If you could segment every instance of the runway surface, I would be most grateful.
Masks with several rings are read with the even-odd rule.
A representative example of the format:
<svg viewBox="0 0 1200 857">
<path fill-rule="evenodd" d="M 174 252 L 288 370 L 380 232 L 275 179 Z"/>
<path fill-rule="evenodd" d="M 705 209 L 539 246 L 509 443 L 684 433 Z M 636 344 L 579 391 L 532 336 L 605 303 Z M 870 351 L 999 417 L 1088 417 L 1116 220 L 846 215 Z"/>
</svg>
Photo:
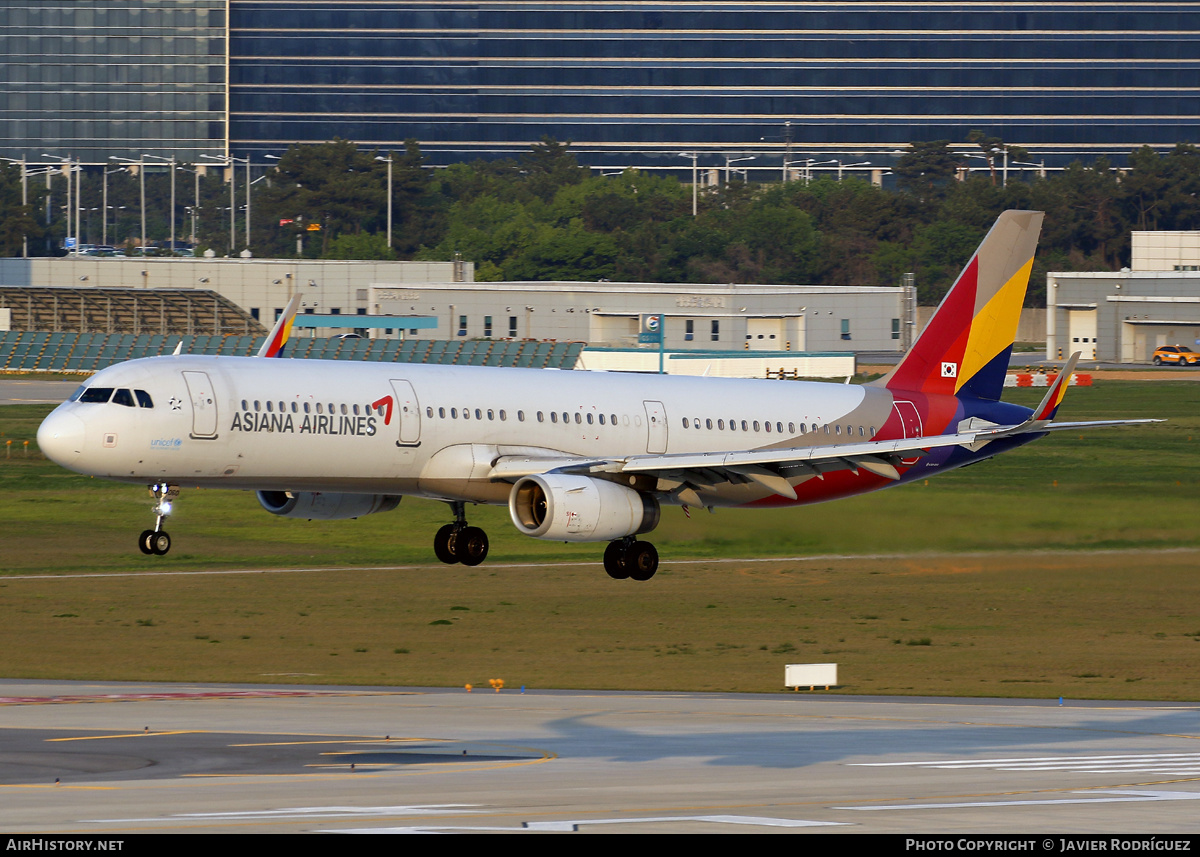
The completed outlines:
<svg viewBox="0 0 1200 857">
<path fill-rule="evenodd" d="M 863 698 L 804 694 L 750 695 L 552 691 L 426 689 L 251 687 L 8 681 L 0 683 L 0 829 L 10 832 L 121 834 L 135 832 L 414 832 L 599 833 L 630 832 L 1179 833 L 1200 830 L 1200 725 L 1195 704 Z"/>
<path fill-rule="evenodd" d="M 0 405 L 27 404 L 58 404 L 65 400 L 85 379 L 81 376 L 79 380 L 43 380 L 35 378 L 0 378 Z"/>
</svg>

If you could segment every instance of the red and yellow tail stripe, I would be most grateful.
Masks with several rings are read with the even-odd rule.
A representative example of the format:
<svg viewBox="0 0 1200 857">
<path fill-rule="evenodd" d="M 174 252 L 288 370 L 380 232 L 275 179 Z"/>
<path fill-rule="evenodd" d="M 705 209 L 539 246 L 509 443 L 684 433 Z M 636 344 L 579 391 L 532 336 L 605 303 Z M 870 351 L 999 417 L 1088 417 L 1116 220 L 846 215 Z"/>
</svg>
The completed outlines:
<svg viewBox="0 0 1200 857">
<path fill-rule="evenodd" d="M 951 396 L 960 394 L 998 401 L 1002 391 L 1007 363 L 1015 337 L 1043 217 L 1043 212 L 1007 211 L 1001 214 L 909 353 L 883 382 L 890 389 Z"/>
</svg>

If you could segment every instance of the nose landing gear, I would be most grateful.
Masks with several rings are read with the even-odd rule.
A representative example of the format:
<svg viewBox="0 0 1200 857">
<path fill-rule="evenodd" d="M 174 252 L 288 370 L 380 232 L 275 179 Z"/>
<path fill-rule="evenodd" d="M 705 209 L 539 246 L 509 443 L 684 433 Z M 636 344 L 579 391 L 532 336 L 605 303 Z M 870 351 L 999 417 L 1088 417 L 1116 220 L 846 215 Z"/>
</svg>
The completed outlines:
<svg viewBox="0 0 1200 857">
<path fill-rule="evenodd" d="M 456 518 L 455 523 L 446 525 L 439 529 L 434 540 L 434 552 L 439 560 L 447 564 L 461 563 L 467 566 L 476 566 L 482 563 L 488 554 L 489 541 L 484 529 L 467 525 L 465 517 L 465 504 L 460 501 L 450 503 Z"/>
<path fill-rule="evenodd" d="M 173 499 L 179 495 L 179 486 L 172 486 L 165 483 L 150 485 L 150 491 L 156 502 L 153 510 L 156 516 L 154 529 L 143 530 L 138 539 L 138 546 L 143 554 L 164 556 L 170 550 L 171 539 L 168 533 L 162 529 L 163 522 L 171 513 Z"/>
</svg>

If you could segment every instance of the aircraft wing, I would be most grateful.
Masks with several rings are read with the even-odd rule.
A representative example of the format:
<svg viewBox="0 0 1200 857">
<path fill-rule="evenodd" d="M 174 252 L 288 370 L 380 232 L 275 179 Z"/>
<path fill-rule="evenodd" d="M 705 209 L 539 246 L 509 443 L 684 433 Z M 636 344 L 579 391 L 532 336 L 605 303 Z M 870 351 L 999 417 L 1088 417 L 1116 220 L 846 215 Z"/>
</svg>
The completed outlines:
<svg viewBox="0 0 1200 857">
<path fill-rule="evenodd" d="M 904 439 L 786 448 L 631 456 L 618 459 L 575 457 L 552 453 L 499 456 L 488 475 L 494 480 L 513 481 L 525 476 L 554 472 L 564 472 L 593 475 L 603 478 L 637 474 L 653 476 L 686 492 L 689 483 L 756 482 L 782 496 L 796 500 L 797 494 L 788 479 L 809 476 L 823 477 L 825 473 L 838 470 L 862 470 L 893 480 L 900 480 L 899 465 L 941 447 L 962 446 L 976 451 L 992 441 L 1023 434 L 1147 423 L 1162 421 L 1149 419 L 1056 423 L 1032 419 L 1020 425 L 991 425 L 950 434 Z"/>
</svg>

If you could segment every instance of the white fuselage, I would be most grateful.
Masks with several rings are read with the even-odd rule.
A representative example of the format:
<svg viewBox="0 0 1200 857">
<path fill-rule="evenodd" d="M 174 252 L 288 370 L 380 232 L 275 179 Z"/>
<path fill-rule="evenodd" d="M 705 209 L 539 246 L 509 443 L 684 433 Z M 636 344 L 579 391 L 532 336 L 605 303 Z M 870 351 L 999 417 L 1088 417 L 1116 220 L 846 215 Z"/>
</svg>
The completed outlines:
<svg viewBox="0 0 1200 857">
<path fill-rule="evenodd" d="M 884 389 L 822 383 L 655 376 L 572 371 L 182 355 L 143 359 L 115 365 L 89 378 L 86 388 L 132 391 L 132 404 L 71 400 L 60 406 L 44 423 L 38 441 L 52 459 L 76 471 L 123 481 L 241 489 L 423 495 L 437 499 L 506 503 L 511 485 L 488 476 L 502 456 L 581 456 L 609 460 L 636 455 L 806 446 L 872 438 L 892 415 L 892 395 Z M 730 503 L 751 502 L 771 492 L 743 486 L 725 500 Z"/>
</svg>

